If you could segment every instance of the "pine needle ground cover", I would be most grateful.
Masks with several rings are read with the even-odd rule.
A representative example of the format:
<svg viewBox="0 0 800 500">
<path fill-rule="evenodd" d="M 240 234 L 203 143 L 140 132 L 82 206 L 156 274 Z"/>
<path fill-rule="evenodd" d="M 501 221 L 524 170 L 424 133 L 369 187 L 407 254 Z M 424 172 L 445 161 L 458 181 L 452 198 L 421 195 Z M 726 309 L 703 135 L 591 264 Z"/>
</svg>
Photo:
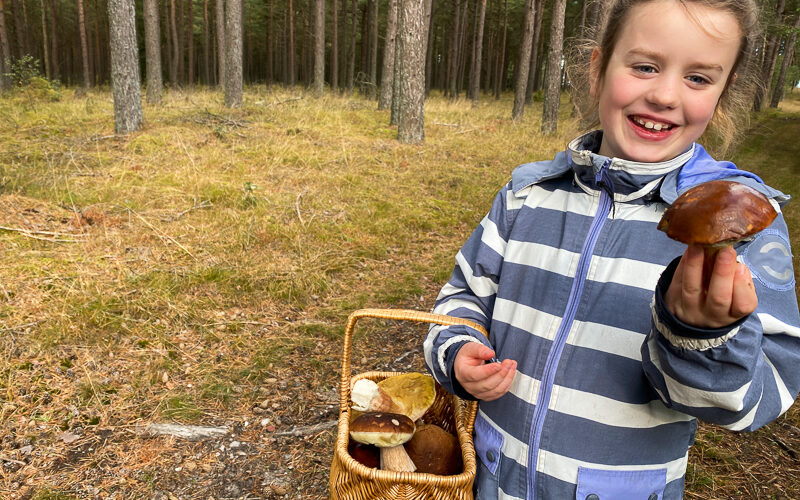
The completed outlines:
<svg viewBox="0 0 800 500">
<path fill-rule="evenodd" d="M 541 110 L 535 103 L 518 125 L 510 122 L 511 95 L 479 105 L 433 97 L 426 102 L 426 143 L 420 146 L 399 145 L 388 115 L 358 96 L 314 98 L 300 90 L 250 87 L 242 109 L 225 109 L 220 94 L 200 90 L 168 93 L 159 107 L 146 106 L 143 130 L 122 137 L 113 133 L 111 93 L 100 91 L 78 96 L 66 88 L 58 101 L 20 93 L 0 99 L 0 496 L 11 498 L 325 498 L 338 409 L 337 391 L 344 323 L 349 313 L 361 307 L 428 309 L 451 271 L 454 254 L 481 218 L 516 164 L 553 157 L 578 132 L 564 101 L 560 135 L 543 139 L 538 133 Z M 790 498 L 799 485 L 796 472 L 800 441 L 799 419 L 792 410 L 772 426 L 750 435 L 735 435 L 711 426 L 701 428 L 691 460 L 687 496 L 698 498 Z M 794 138 L 800 134 L 800 113 L 786 110 L 762 115 L 736 159 L 778 187 L 800 196 Z M 360 323 L 353 354 L 353 370 L 423 370 L 421 347 L 425 327 L 377 321 Z M 153 422 L 224 428 L 224 435 L 194 441 L 147 432 Z M 799 209 L 790 203 L 788 218 L 797 239 Z"/>
</svg>

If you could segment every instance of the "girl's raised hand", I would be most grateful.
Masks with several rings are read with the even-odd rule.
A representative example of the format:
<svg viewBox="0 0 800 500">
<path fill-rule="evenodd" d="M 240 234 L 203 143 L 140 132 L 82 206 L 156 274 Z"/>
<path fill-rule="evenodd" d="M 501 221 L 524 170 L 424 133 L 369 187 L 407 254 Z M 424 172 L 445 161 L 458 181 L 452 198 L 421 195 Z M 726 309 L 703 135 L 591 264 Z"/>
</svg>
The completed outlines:
<svg viewBox="0 0 800 500">
<path fill-rule="evenodd" d="M 724 247 L 717 253 L 707 290 L 703 285 L 703 263 L 704 257 L 702 247 L 690 245 L 681 259 L 665 297 L 666 306 L 678 319 L 690 325 L 701 328 L 719 328 L 724 327 L 753 312 L 756 308 L 758 300 L 749 269 L 743 264 L 736 261 L 736 251 L 731 247 Z"/>
<path fill-rule="evenodd" d="M 501 362 L 485 363 L 495 355 L 494 351 L 481 344 L 473 342 L 468 342 L 459 350 L 454 362 L 454 373 L 455 377 L 464 389 L 479 400 L 490 401 L 497 399 L 506 393 L 509 389 L 516 371 L 517 362 L 513 360 L 506 359 Z"/>
</svg>

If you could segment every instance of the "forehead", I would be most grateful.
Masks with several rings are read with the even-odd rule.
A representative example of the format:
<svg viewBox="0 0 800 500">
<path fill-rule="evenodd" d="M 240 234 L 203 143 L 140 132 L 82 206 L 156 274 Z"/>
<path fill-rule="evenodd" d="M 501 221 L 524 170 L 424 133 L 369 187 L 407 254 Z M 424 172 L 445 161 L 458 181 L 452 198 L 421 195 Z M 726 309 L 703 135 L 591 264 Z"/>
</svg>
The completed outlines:
<svg viewBox="0 0 800 500">
<path fill-rule="evenodd" d="M 726 52 L 730 52 L 731 66 L 735 59 L 741 43 L 742 34 L 739 23 L 733 14 L 725 10 L 694 2 L 679 2 L 675 0 L 656 0 L 635 5 L 623 21 L 614 49 L 628 50 L 633 46 L 657 51 L 670 50 L 699 57 L 725 58 Z M 705 53 L 708 49 L 712 49 L 714 54 Z"/>
</svg>

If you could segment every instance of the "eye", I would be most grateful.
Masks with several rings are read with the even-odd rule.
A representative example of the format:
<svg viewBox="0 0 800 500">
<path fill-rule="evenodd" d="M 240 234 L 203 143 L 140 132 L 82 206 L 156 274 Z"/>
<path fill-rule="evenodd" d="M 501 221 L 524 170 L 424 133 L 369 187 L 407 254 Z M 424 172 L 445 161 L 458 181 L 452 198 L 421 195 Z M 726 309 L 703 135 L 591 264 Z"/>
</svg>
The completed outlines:
<svg viewBox="0 0 800 500">
<path fill-rule="evenodd" d="M 649 74 L 656 73 L 657 71 L 656 67 L 652 65 L 646 64 L 638 64 L 633 66 L 633 70 L 639 73 Z"/>
<path fill-rule="evenodd" d="M 689 75 L 688 77 L 687 75 L 687 80 L 696 85 L 707 85 L 711 83 L 711 81 L 706 77 L 699 75 Z"/>
</svg>

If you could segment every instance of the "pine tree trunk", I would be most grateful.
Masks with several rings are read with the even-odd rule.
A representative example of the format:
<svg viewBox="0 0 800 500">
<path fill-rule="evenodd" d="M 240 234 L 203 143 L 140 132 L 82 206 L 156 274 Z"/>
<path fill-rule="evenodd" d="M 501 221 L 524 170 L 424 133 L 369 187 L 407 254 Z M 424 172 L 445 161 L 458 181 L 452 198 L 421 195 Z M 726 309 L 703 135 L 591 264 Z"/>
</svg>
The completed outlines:
<svg viewBox="0 0 800 500">
<path fill-rule="evenodd" d="M 378 102 L 378 109 L 383 110 L 391 107 L 393 90 L 395 55 L 395 49 L 397 22 L 398 0 L 390 0 L 387 15 L 387 23 L 384 46 L 384 50 L 380 90 L 380 94 Z"/>
<path fill-rule="evenodd" d="M 475 48 L 474 52 L 476 64 L 474 71 L 474 77 L 472 83 L 472 91 L 473 107 L 478 105 L 480 89 L 479 90 L 482 70 L 483 37 L 485 18 L 486 4 L 486 0 L 480 0 L 480 6 L 478 14 L 478 31 L 475 42 Z"/>
<path fill-rule="evenodd" d="M 377 96 L 377 66 L 378 44 L 378 30 L 379 8 L 378 0 L 370 0 L 373 7 L 369 23 L 370 29 L 369 60 L 369 98 L 374 100 Z"/>
<path fill-rule="evenodd" d="M 351 33 L 351 39 L 349 49 L 348 65 L 347 84 L 347 90 L 348 94 L 353 94 L 354 85 L 356 50 L 357 24 L 358 11 L 357 4 L 357 0 L 352 0 L 351 25 L 352 26 Z"/>
<path fill-rule="evenodd" d="M 530 68 L 530 61 L 534 27 L 535 16 L 536 0 L 526 0 L 525 9 L 523 37 L 518 58 L 518 69 L 516 74 L 515 91 L 512 113 L 512 121 L 519 121 L 522 117 L 524 109 L 526 89 L 528 81 L 528 75 Z"/>
<path fill-rule="evenodd" d="M 138 50 L 135 27 L 135 9 L 134 0 L 109 0 L 108 4 L 111 57 L 111 75 L 114 106 L 115 132 L 123 134 L 139 130 L 143 119 L 141 98 L 138 56 Z"/>
<path fill-rule="evenodd" d="M 772 33 L 768 37 L 767 45 L 764 51 L 764 59 L 762 67 L 763 88 L 758 88 L 754 100 L 753 110 L 757 112 L 761 111 L 764 105 L 769 99 L 771 85 L 780 45 L 781 37 L 775 26 Z M 775 10 L 776 26 L 782 24 L 785 7 L 785 0 L 778 0 Z"/>
<path fill-rule="evenodd" d="M 321 97 L 324 91 L 325 69 L 325 0 L 314 0 L 315 4 L 314 33 L 314 62 L 313 95 L 316 97 Z"/>
<path fill-rule="evenodd" d="M 217 51 L 218 81 L 219 86 L 224 90 L 226 81 L 226 56 L 227 52 L 225 43 L 226 39 L 225 26 L 225 7 L 224 0 L 216 0 L 216 29 Z"/>
<path fill-rule="evenodd" d="M 225 107 L 240 107 L 242 103 L 243 83 L 243 53 L 242 10 L 242 0 L 226 0 L 225 26 L 226 40 L 225 39 L 226 56 Z"/>
<path fill-rule="evenodd" d="M 424 82 L 425 44 L 427 37 L 424 20 L 424 0 L 402 0 L 402 6 L 399 16 L 400 20 L 398 42 L 400 46 L 400 56 L 397 62 L 401 65 L 399 90 L 401 98 L 398 126 L 398 141 L 405 143 L 419 143 L 424 141 Z"/>
<path fill-rule="evenodd" d="M 144 0 L 144 23 L 145 39 L 146 73 L 147 89 L 146 96 L 147 102 L 151 104 L 157 104 L 161 102 L 162 92 L 162 69 L 161 65 L 160 28 L 157 0 Z"/>
<path fill-rule="evenodd" d="M 51 15 L 50 32 L 50 36 L 51 48 L 50 52 L 51 60 L 51 66 L 52 78 L 56 80 L 60 79 L 61 74 L 59 61 L 58 58 L 58 46 L 59 48 L 57 30 L 58 18 L 55 0 L 50 0 L 50 11 Z"/>
<path fill-rule="evenodd" d="M 173 89 L 179 87 L 179 71 L 180 49 L 180 40 L 178 34 L 178 29 L 176 17 L 176 0 L 170 0 L 170 24 L 172 37 L 171 42 L 172 53 L 170 61 L 170 84 Z"/>
<path fill-rule="evenodd" d="M 203 77 L 206 85 L 212 85 L 211 78 L 211 50 L 210 27 L 209 23 L 208 0 L 203 0 L 203 60 L 204 72 Z"/>
<path fill-rule="evenodd" d="M 770 107 L 777 108 L 784 95 L 784 87 L 787 71 L 793 60 L 798 31 L 800 30 L 800 13 L 797 18 L 785 44 L 783 59 L 777 80 L 771 98 Z"/>
<path fill-rule="evenodd" d="M 533 73 L 531 82 L 532 86 L 532 91 L 536 91 L 540 89 L 540 75 L 541 71 L 540 54 L 542 53 L 541 46 L 542 39 L 541 34 L 542 29 L 545 0 L 536 0 L 537 4 L 536 15 L 534 25 L 534 36 L 532 45 L 531 68 L 531 72 Z"/>
<path fill-rule="evenodd" d="M 550 47 L 548 53 L 547 66 L 545 76 L 545 95 L 542 122 L 542 132 L 548 135 L 557 131 L 558 111 L 560 101 L 561 79 L 561 60 L 563 51 L 564 28 L 566 0 L 553 0 L 551 28 L 550 33 Z"/>
<path fill-rule="evenodd" d="M 465 70 L 466 66 L 467 42 L 467 32 L 469 9 L 468 10 L 469 4 L 468 0 L 464 0 L 462 3 L 461 24 L 461 29 L 459 35 L 459 44 L 457 52 L 458 56 L 457 66 L 458 68 L 457 73 L 456 98 L 458 98 L 463 89 Z"/>
<path fill-rule="evenodd" d="M 49 51 L 47 29 L 45 0 L 40 0 L 42 23 L 42 34 L 43 56 L 45 64 L 45 75 L 47 79 L 51 79 L 52 75 L 51 60 L 49 56 Z"/>
<path fill-rule="evenodd" d="M 94 84 L 99 85 L 104 78 L 104 68 L 101 62 L 102 56 L 100 38 L 101 40 L 101 28 L 100 9 L 98 5 L 98 0 L 94 0 L 95 28 L 94 37 Z"/>
<path fill-rule="evenodd" d="M 295 48 L 294 14 L 293 5 L 293 0 L 289 0 L 288 21 L 288 59 L 287 65 L 288 73 L 288 85 L 293 86 L 296 82 Z"/>
<path fill-rule="evenodd" d="M 495 99 L 499 99 L 505 78 L 507 39 L 508 0 L 504 0 L 503 32 L 500 56 L 498 60 L 498 68 L 496 72 L 496 77 L 494 93 Z"/>
<path fill-rule="evenodd" d="M 338 53 L 339 48 L 338 45 L 338 21 L 339 17 L 338 6 L 338 0 L 333 0 L 332 11 L 332 25 L 331 48 L 330 83 L 331 89 L 334 94 L 338 91 L 339 66 Z"/>
<path fill-rule="evenodd" d="M 22 1 L 23 30 L 23 40 L 25 52 L 27 54 L 32 54 L 33 51 L 31 43 L 29 27 L 29 22 L 27 8 L 27 3 L 24 1 Z"/>
<path fill-rule="evenodd" d="M 78 12 L 79 31 L 81 46 L 81 53 L 83 76 L 83 88 L 87 90 L 90 86 L 89 61 L 88 44 L 86 34 L 86 27 L 83 0 L 77 0 Z"/>
<path fill-rule="evenodd" d="M 342 50 L 341 57 L 341 63 L 342 67 L 340 87 L 347 88 L 347 70 L 349 49 L 349 45 L 348 0 L 342 0 L 342 32 L 343 30 L 341 49 Z"/>
<path fill-rule="evenodd" d="M 195 84 L 195 74 L 194 26 L 193 0 L 186 0 L 188 4 L 186 24 L 186 39 L 188 50 L 188 82 L 190 86 Z"/>
<path fill-rule="evenodd" d="M 21 16 L 21 10 L 19 4 L 19 0 L 12 0 L 12 9 L 14 24 L 14 29 L 16 37 L 17 49 L 17 58 L 22 58 L 26 53 L 24 41 L 23 26 Z"/>
<path fill-rule="evenodd" d="M 425 95 L 429 96 L 433 79 L 433 53 L 435 38 L 435 34 L 433 14 L 434 14 L 434 4 L 433 0 L 426 0 L 426 27 L 428 34 L 426 53 L 425 86 Z"/>
<path fill-rule="evenodd" d="M 458 50 L 460 46 L 459 36 L 461 29 L 461 15 L 460 0 L 453 0 L 453 6 L 455 14 L 452 24 L 451 43 L 449 49 L 448 79 L 449 97 L 453 101 L 457 96 L 457 86 L 458 64 L 459 57 Z"/>
<path fill-rule="evenodd" d="M 2 90 L 10 88 L 10 82 L 6 75 L 11 69 L 7 66 L 10 64 L 11 56 L 4 10 L 5 9 L 4 0 L 0 0 L 0 82 L 0 90 Z"/>
</svg>

